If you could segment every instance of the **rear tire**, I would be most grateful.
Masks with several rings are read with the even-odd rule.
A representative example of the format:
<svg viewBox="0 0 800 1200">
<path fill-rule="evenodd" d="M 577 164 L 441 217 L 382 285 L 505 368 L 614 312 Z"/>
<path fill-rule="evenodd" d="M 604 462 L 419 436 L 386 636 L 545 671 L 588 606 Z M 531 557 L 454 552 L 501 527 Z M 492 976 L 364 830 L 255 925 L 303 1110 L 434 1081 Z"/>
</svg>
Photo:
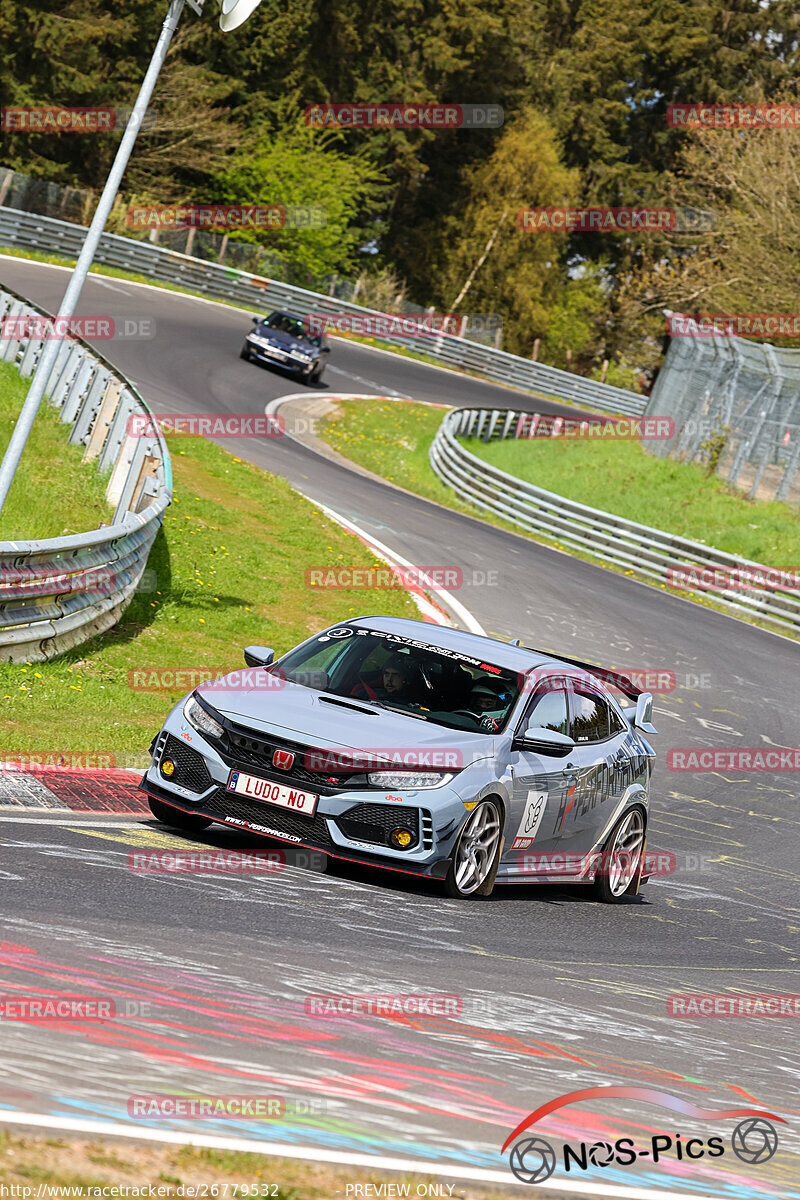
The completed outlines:
<svg viewBox="0 0 800 1200">
<path fill-rule="evenodd" d="M 642 809 L 637 806 L 624 813 L 613 829 L 603 850 L 601 873 L 594 882 L 595 897 L 602 902 L 614 904 L 623 902 L 627 897 L 635 895 L 638 891 L 637 882 L 641 870 L 646 838 L 646 816 Z"/>
<path fill-rule="evenodd" d="M 480 803 L 470 814 L 454 847 L 444 885 L 446 893 L 453 898 L 470 899 L 489 896 L 493 892 L 502 846 L 502 814 L 499 802 L 491 798 Z"/>
<path fill-rule="evenodd" d="M 163 823 L 178 829 L 197 832 L 206 828 L 213 823 L 211 819 L 197 815 L 187 813 L 163 803 L 154 797 L 148 795 L 148 801 L 151 811 L 156 818 Z"/>
</svg>

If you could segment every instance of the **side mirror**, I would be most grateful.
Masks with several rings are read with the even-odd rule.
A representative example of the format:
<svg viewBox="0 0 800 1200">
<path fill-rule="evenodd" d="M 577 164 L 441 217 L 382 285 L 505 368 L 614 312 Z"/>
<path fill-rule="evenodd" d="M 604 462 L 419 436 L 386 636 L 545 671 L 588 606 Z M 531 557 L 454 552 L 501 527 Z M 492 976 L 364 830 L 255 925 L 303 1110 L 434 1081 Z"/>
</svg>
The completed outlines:
<svg viewBox="0 0 800 1200">
<path fill-rule="evenodd" d="M 322 347 L 321 348 L 321 352 L 324 353 L 330 353 L 330 346 L 326 345 Z"/>
<path fill-rule="evenodd" d="M 637 700 L 635 716 L 633 722 L 634 726 L 646 733 L 656 735 L 657 731 L 652 722 L 653 698 L 651 693 L 645 693 L 639 695 Z"/>
<path fill-rule="evenodd" d="M 245 648 L 244 653 L 244 658 L 246 665 L 253 667 L 269 666 L 274 660 L 274 649 L 261 646 L 252 645 Z"/>
<path fill-rule="evenodd" d="M 254 324 L 258 324 L 262 321 L 260 317 L 252 317 L 252 323 Z"/>
<path fill-rule="evenodd" d="M 543 727 L 529 727 L 518 741 L 520 746 L 546 756 L 557 757 L 563 757 L 575 748 L 575 742 L 565 734 Z"/>
</svg>

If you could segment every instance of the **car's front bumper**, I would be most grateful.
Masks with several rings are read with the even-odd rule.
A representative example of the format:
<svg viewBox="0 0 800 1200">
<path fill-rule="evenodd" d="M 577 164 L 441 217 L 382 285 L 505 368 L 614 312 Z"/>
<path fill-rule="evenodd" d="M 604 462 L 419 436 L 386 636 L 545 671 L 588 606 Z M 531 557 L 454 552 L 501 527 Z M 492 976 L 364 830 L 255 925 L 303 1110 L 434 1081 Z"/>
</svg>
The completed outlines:
<svg viewBox="0 0 800 1200">
<path fill-rule="evenodd" d="M 221 740 L 207 738 L 185 720 L 180 702 L 172 711 L 152 745 L 152 761 L 139 787 L 160 801 L 185 812 L 297 846 L 318 850 L 335 857 L 417 875 L 444 876 L 454 843 L 467 812 L 459 793 L 449 783 L 433 789 L 415 789 L 389 795 L 383 790 L 314 785 L 307 776 L 298 778 L 247 759 L 227 735 Z M 231 770 L 317 794 L 316 810 L 311 816 L 227 789 Z M 390 844 L 390 832 L 399 826 L 411 830 L 414 840 L 405 851 Z M 167 756 L 176 764 L 170 777 L 164 776 L 160 765 Z M 232 731 L 240 728 L 225 721 Z"/>
<path fill-rule="evenodd" d="M 188 803 L 173 792 L 154 782 L 145 773 L 139 785 L 144 792 L 165 804 L 185 813 L 208 818 L 216 822 L 302 848 L 320 851 L 331 857 L 364 865 L 422 877 L 444 878 L 450 859 L 434 855 L 424 862 L 389 857 L 377 851 L 360 850 L 332 841 L 328 822 L 323 814 L 305 818 L 259 802 L 247 801 L 219 786 L 199 803 Z M 237 815 L 244 811 L 247 816 Z"/>
<path fill-rule="evenodd" d="M 259 362 L 272 366 L 279 367 L 297 375 L 305 375 L 314 371 L 318 363 L 314 359 L 309 363 L 303 363 L 288 357 L 281 358 L 268 348 L 259 347 L 248 340 L 247 344 L 250 355 Z"/>
</svg>

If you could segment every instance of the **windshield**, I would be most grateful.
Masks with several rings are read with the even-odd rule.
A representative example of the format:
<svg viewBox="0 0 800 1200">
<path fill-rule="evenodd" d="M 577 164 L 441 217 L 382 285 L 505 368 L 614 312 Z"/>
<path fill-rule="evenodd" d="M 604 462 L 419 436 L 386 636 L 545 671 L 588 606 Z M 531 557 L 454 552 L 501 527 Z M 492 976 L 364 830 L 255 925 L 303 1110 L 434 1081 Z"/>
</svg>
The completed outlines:
<svg viewBox="0 0 800 1200">
<path fill-rule="evenodd" d="M 290 653 L 271 669 L 292 681 L 341 697 L 396 711 L 449 728 L 492 734 L 503 729 L 519 694 L 519 676 L 486 661 L 398 635 L 352 626 L 343 626 L 316 637 L 313 642 Z"/>
<path fill-rule="evenodd" d="M 311 334 L 301 319 L 277 311 L 264 320 L 263 324 L 269 328 L 289 335 L 316 347 L 321 346 L 322 342 L 321 336 Z"/>
</svg>

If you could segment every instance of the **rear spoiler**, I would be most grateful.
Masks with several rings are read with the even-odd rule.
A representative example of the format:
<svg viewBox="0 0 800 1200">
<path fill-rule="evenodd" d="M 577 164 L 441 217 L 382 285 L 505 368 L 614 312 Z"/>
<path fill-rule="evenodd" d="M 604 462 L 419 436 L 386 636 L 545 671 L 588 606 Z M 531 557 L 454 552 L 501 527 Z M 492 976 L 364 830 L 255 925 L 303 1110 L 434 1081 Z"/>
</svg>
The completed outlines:
<svg viewBox="0 0 800 1200">
<path fill-rule="evenodd" d="M 649 734 L 656 734 L 657 730 L 652 723 L 653 698 L 651 693 L 643 691 L 635 686 L 631 679 L 620 672 L 543 650 L 533 650 L 534 653 L 545 654 L 560 661 L 580 668 L 595 676 L 603 682 L 618 689 L 623 695 L 636 702 L 635 707 L 623 708 L 623 713 L 630 724 Z"/>
</svg>

